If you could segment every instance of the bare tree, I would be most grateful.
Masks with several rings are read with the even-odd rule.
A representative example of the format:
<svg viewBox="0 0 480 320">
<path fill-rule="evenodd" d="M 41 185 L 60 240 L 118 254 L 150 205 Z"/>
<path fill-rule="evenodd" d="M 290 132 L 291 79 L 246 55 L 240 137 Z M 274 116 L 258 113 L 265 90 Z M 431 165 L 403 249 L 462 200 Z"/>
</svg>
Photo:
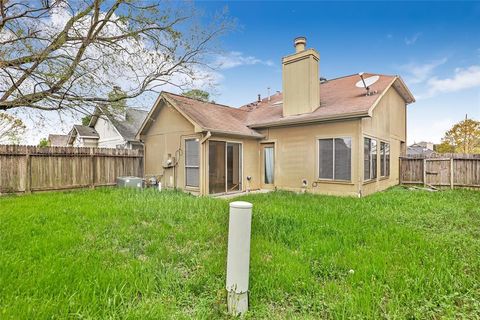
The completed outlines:
<svg viewBox="0 0 480 320">
<path fill-rule="evenodd" d="M 86 114 L 91 113 L 91 107 L 99 103 L 110 103 L 137 97 L 146 92 L 159 92 L 164 85 L 174 85 L 181 89 L 192 86 L 192 81 L 207 77 L 209 73 L 205 72 L 206 62 L 218 38 L 232 27 L 231 21 L 223 12 L 210 19 L 207 25 L 194 7 L 190 3 L 123 0 L 78 0 L 74 1 L 60 0 L 0 0 L 0 110 L 7 110 L 19 107 L 25 107 L 43 110 L 71 110 Z M 118 96 L 107 95 L 115 85 L 121 87 L 125 95 Z"/>
</svg>

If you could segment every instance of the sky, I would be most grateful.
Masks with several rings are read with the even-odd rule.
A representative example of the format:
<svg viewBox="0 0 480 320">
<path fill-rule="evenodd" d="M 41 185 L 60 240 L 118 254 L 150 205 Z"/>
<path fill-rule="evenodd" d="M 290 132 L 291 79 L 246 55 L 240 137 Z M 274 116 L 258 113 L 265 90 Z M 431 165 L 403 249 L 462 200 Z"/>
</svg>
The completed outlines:
<svg viewBox="0 0 480 320">
<path fill-rule="evenodd" d="M 212 91 L 212 97 L 216 102 L 237 107 L 255 100 L 258 93 L 263 96 L 281 89 L 281 58 L 294 52 L 293 39 L 298 36 L 307 36 L 307 47 L 314 48 L 320 53 L 320 75 L 328 79 L 364 72 L 401 76 L 418 101 L 408 106 L 408 144 L 424 140 L 439 143 L 446 130 L 466 116 L 480 121 L 480 2 L 311 2 L 242 1 L 230 2 L 200 1 L 195 4 L 208 15 L 228 7 L 229 15 L 237 20 L 237 28 L 221 39 L 222 52 L 214 57 L 215 63 L 222 62 L 216 71 L 217 85 Z M 61 126 L 53 122 L 42 130 L 29 135 L 29 143 L 37 143 L 39 137 L 54 133 L 66 133 L 72 121 L 64 121 Z"/>
<path fill-rule="evenodd" d="M 418 101 L 408 106 L 408 143 L 425 140 L 439 143 L 446 130 L 466 116 L 480 120 L 480 2 L 273 2 L 239 2 L 201 2 L 197 4 L 206 11 L 220 10 L 226 5 L 232 17 L 237 19 L 237 29 L 223 39 L 224 64 L 219 85 L 215 91 L 215 101 L 229 105 L 238 106 L 255 100 L 258 94 L 266 96 L 270 87 L 270 93 L 281 89 L 281 57 L 294 52 L 293 39 L 298 36 L 307 36 L 307 46 L 318 50 L 320 54 L 320 75 L 329 79 L 361 72 L 398 75 L 402 77 Z"/>
</svg>

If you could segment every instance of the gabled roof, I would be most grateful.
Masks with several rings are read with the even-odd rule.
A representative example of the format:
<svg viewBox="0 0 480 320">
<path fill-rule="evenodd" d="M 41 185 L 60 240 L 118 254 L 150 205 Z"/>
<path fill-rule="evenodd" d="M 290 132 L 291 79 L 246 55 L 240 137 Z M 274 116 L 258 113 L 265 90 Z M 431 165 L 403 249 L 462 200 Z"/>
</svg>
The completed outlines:
<svg viewBox="0 0 480 320">
<path fill-rule="evenodd" d="M 259 128 L 291 124 L 316 122 L 351 118 L 366 117 L 371 116 L 374 108 L 389 88 L 392 87 L 402 96 L 406 103 L 414 102 L 414 97 L 408 90 L 401 78 L 397 76 L 381 75 L 378 81 L 369 87 L 371 91 L 375 91 L 378 93 L 366 97 L 364 88 L 359 88 L 355 86 L 360 77 L 357 74 L 330 80 L 320 83 L 320 107 L 312 112 L 299 115 L 294 115 L 283 117 L 283 112 L 282 93 L 277 93 L 269 99 L 265 98 L 259 103 L 252 103 L 241 107 L 241 109 L 252 112 L 248 118 L 247 125 L 252 128 Z M 368 77 L 375 75 L 367 73 L 363 76 Z"/>
<path fill-rule="evenodd" d="M 72 130 L 75 130 L 77 135 L 82 138 L 94 138 L 98 139 L 100 137 L 95 129 L 88 126 L 78 125 L 74 125 Z"/>
<path fill-rule="evenodd" d="M 164 95 L 180 112 L 186 115 L 194 122 L 205 131 L 250 137 L 261 138 L 264 136 L 246 126 L 246 124 L 248 113 L 240 109 L 214 103 L 201 101 L 183 96 L 165 92 Z"/>
<path fill-rule="evenodd" d="M 125 112 L 125 118 L 121 119 L 109 113 L 105 113 L 101 116 L 101 111 L 97 108 L 89 124 L 89 127 L 94 127 L 99 117 L 105 117 L 116 129 L 119 134 L 127 141 L 132 141 L 136 140 L 135 136 L 142 124 L 146 117 L 148 113 L 147 111 L 140 109 L 128 107 Z"/>
<path fill-rule="evenodd" d="M 235 135 L 246 137 L 259 138 L 264 137 L 256 129 L 287 125 L 367 117 L 372 116 L 373 110 L 388 89 L 393 88 L 397 91 L 407 104 L 415 101 L 413 96 L 399 76 L 381 75 L 377 82 L 370 86 L 370 90 L 377 93 L 370 95 L 365 95 L 365 89 L 354 86 L 359 80 L 359 76 L 355 74 L 319 83 L 320 87 L 320 106 L 314 112 L 283 117 L 283 96 L 281 92 L 258 101 L 236 108 L 198 100 L 163 91 L 141 127 L 138 134 L 142 133 L 148 126 L 149 121 L 154 115 L 155 109 L 158 108 L 162 99 L 169 103 L 196 127 L 198 131 Z M 375 75 L 366 73 L 365 78 Z"/>
<path fill-rule="evenodd" d="M 69 132 L 68 137 L 67 144 L 72 144 L 76 137 L 94 139 L 99 139 L 99 135 L 95 129 L 87 126 L 79 125 L 73 125 L 73 129 Z"/>
</svg>

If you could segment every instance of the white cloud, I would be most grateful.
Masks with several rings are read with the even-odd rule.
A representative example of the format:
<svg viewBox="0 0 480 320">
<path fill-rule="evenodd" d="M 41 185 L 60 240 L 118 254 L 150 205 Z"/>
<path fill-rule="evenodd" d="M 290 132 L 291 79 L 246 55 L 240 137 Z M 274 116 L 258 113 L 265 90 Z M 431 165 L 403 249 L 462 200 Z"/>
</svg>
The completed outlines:
<svg viewBox="0 0 480 320">
<path fill-rule="evenodd" d="M 441 65 L 445 64 L 447 62 L 447 58 L 443 58 L 441 59 L 435 60 L 428 63 L 423 64 L 419 64 L 411 63 L 401 66 L 400 68 L 408 73 L 406 79 L 408 83 L 412 84 L 416 84 L 421 83 L 428 79 L 432 74 L 435 69 Z"/>
<path fill-rule="evenodd" d="M 214 60 L 213 65 L 217 68 L 222 70 L 234 68 L 239 66 L 250 65 L 257 65 L 259 64 L 268 66 L 272 66 L 275 64 L 270 60 L 262 60 L 257 58 L 253 56 L 245 56 L 242 52 L 236 51 L 231 51 L 226 54 L 222 55 L 217 55 Z"/>
<path fill-rule="evenodd" d="M 448 78 L 441 79 L 437 77 L 431 77 L 427 82 L 427 92 L 423 95 L 418 96 L 419 99 L 431 97 L 438 94 L 454 92 L 476 87 L 480 87 L 480 65 L 473 65 L 466 68 L 456 68 L 452 77 Z"/>
<path fill-rule="evenodd" d="M 415 33 L 413 36 L 409 37 L 405 37 L 405 39 L 404 40 L 406 45 L 413 45 L 415 44 L 422 34 L 423 33 L 417 32 L 419 33 Z"/>
</svg>

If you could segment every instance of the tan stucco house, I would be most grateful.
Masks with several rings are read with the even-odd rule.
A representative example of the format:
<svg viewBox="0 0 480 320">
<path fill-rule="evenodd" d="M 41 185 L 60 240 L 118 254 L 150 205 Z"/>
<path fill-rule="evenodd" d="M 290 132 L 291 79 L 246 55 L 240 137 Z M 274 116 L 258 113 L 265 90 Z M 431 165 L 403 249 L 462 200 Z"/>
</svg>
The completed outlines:
<svg viewBox="0 0 480 320">
<path fill-rule="evenodd" d="M 205 102 L 166 92 L 161 93 L 137 134 L 137 138 L 145 143 L 145 174 L 159 177 L 164 186 L 178 188 L 197 194 L 219 194 L 261 189 L 279 189 L 339 195 L 362 196 L 384 189 L 399 183 L 399 156 L 406 152 L 406 120 L 407 104 L 414 102 L 414 98 L 399 76 L 363 74 L 364 80 L 378 80 L 367 88 L 357 87 L 361 78 L 358 74 L 327 80 L 319 78 L 319 54 L 315 49 L 305 49 L 306 39 L 302 37 L 295 39 L 296 53 L 282 58 L 283 76 L 283 91 L 238 108 Z"/>
</svg>

